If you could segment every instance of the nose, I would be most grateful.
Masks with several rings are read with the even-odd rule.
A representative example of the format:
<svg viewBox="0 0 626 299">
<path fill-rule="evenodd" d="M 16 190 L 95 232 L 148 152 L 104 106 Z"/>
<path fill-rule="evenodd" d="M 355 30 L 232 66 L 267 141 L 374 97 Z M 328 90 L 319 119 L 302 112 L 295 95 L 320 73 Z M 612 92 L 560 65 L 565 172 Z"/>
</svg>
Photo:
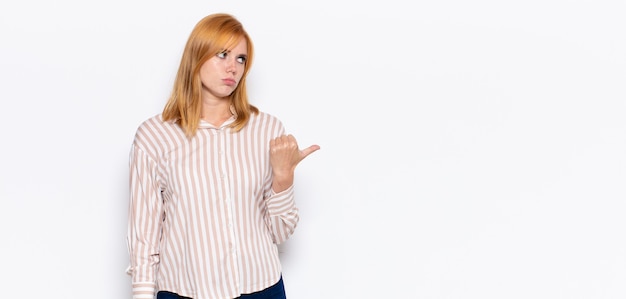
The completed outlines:
<svg viewBox="0 0 626 299">
<path fill-rule="evenodd" d="M 233 73 L 233 75 L 236 71 L 236 59 L 227 59 L 226 66 L 226 72 L 229 73 Z"/>
</svg>

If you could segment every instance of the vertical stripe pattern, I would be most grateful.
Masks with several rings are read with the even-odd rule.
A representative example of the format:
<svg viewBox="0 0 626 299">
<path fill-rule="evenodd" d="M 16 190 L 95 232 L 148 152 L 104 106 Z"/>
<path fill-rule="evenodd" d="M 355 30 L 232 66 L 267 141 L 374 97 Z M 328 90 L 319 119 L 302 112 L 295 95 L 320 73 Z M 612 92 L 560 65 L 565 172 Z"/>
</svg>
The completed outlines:
<svg viewBox="0 0 626 299">
<path fill-rule="evenodd" d="M 129 274 L 132 278 L 133 298 L 153 298 L 157 290 L 165 290 L 196 299 L 235 298 L 242 294 L 263 290 L 280 280 L 281 268 L 276 244 L 283 242 L 292 234 L 299 220 L 298 211 L 294 199 L 293 186 L 280 193 L 271 191 L 271 167 L 269 161 L 269 141 L 284 133 L 284 127 L 278 119 L 267 113 L 253 114 L 247 126 L 235 133 L 227 126 L 234 118 L 218 128 L 202 121 L 195 137 L 188 139 L 177 124 L 162 121 L 160 114 L 149 119 L 139 126 L 130 151 L 130 193 L 127 242 L 130 258 Z"/>
</svg>

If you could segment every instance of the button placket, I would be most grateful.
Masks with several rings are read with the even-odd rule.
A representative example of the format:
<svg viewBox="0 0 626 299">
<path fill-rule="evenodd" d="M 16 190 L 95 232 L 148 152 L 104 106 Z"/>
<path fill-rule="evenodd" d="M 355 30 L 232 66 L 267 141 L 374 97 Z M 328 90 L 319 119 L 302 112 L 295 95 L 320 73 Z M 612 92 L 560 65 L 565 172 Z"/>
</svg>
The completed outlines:
<svg viewBox="0 0 626 299">
<path fill-rule="evenodd" d="M 236 278 L 236 284 L 238 288 L 240 287 L 241 271 L 238 253 L 237 235 L 235 229 L 234 217 L 235 213 L 234 208 L 234 202 L 231 196 L 231 189 L 228 170 L 228 157 L 229 159 L 227 144 L 229 137 L 224 128 L 220 128 L 216 130 L 216 138 L 218 142 L 217 152 L 219 160 L 219 177 L 222 187 L 224 197 L 223 202 L 225 206 L 225 229 L 229 239 L 227 245 L 226 251 L 232 261 L 234 278 Z"/>
</svg>

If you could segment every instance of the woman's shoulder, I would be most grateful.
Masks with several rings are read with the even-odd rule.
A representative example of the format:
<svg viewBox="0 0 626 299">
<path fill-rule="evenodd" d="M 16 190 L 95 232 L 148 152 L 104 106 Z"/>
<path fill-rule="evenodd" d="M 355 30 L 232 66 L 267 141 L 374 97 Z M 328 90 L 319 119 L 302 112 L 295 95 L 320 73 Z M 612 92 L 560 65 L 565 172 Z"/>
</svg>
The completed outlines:
<svg viewBox="0 0 626 299">
<path fill-rule="evenodd" d="M 161 114 L 156 114 L 146 119 L 140 123 L 137 129 L 136 134 L 136 139 L 149 139 L 156 140 L 163 139 L 164 136 L 169 135 L 171 136 L 180 134 L 179 131 L 181 131 L 178 125 L 173 121 L 164 121 Z"/>
<path fill-rule="evenodd" d="M 281 121 L 278 117 L 270 113 L 260 110 L 256 113 L 254 113 L 251 115 L 251 119 L 254 119 L 260 121 L 269 121 L 276 122 L 280 123 Z"/>
<path fill-rule="evenodd" d="M 160 113 L 155 115 L 154 115 L 144 120 L 140 123 L 138 127 L 138 131 L 143 131 L 147 130 L 152 131 L 161 130 L 165 130 L 175 126 L 175 122 L 171 121 L 164 121 L 161 114 Z"/>
<path fill-rule="evenodd" d="M 141 121 L 137 128 L 137 134 L 145 133 L 148 131 L 152 131 L 161 127 L 162 127 L 163 123 L 160 114 L 158 114 L 150 117 Z"/>
<path fill-rule="evenodd" d="M 260 111 L 255 114 L 254 112 L 251 116 L 247 127 L 251 130 L 259 130 L 268 132 L 271 135 L 281 135 L 285 130 L 283 123 L 278 117 L 270 113 L 262 111 Z"/>
</svg>

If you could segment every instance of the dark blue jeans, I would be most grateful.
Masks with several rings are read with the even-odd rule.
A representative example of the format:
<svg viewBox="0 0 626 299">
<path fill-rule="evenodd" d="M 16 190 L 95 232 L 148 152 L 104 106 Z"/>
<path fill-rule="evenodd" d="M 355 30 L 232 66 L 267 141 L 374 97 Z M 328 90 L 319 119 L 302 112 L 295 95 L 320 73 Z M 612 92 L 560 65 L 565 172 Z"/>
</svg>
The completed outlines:
<svg viewBox="0 0 626 299">
<path fill-rule="evenodd" d="M 239 297 L 234 299 L 286 299 L 286 296 L 282 276 L 281 276 L 280 280 L 274 285 L 264 290 L 257 292 L 249 294 L 244 294 Z M 177 294 L 165 291 L 159 291 L 157 294 L 157 299 L 190 299 L 192 298 L 180 296 Z"/>
</svg>

